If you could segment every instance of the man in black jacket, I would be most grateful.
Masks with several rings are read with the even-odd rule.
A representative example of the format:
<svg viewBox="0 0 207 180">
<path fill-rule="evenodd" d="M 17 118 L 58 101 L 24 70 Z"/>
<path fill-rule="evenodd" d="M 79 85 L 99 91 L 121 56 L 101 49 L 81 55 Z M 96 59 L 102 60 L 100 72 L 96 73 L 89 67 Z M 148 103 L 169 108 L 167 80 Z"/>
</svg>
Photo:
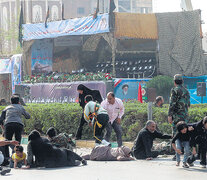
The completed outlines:
<svg viewBox="0 0 207 180">
<path fill-rule="evenodd" d="M 199 150 L 200 151 L 199 154 L 200 157 L 199 157 L 201 161 L 200 160 L 201 167 L 206 168 L 206 160 L 207 144 L 207 116 L 205 117 L 204 118 L 204 119 L 196 123 L 192 124 L 193 130 L 191 131 L 193 135 L 193 139 L 192 137 L 190 144 L 193 145 L 198 144 Z"/>
<path fill-rule="evenodd" d="M 147 122 L 145 128 L 142 129 L 139 133 L 136 139 L 132 150 L 134 155 L 136 159 L 142 159 L 151 160 L 159 155 L 159 152 L 157 151 L 152 151 L 153 141 L 155 138 L 166 139 L 170 139 L 173 137 L 170 135 L 164 135 L 156 130 L 156 124 L 154 121 L 150 120 L 148 121 Z"/>
</svg>

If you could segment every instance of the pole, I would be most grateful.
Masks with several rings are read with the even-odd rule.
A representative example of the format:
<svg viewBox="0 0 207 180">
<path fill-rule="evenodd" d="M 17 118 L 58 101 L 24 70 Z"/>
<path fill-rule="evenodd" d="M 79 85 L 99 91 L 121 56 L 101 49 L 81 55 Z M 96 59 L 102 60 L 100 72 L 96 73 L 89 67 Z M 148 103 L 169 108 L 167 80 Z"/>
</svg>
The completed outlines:
<svg viewBox="0 0 207 180">
<path fill-rule="evenodd" d="M 203 104 L 203 96 L 201 96 L 201 104 Z"/>
<path fill-rule="evenodd" d="M 113 36 L 112 38 L 112 42 L 113 40 L 112 47 L 112 69 L 113 67 L 112 71 L 112 75 L 114 79 L 116 76 L 116 68 L 115 70 L 116 66 L 115 68 L 116 53 L 116 47 L 115 42 L 116 40 Z"/>
<path fill-rule="evenodd" d="M 152 102 L 148 102 L 148 120 L 152 120 L 152 104 L 153 106 Z"/>
</svg>

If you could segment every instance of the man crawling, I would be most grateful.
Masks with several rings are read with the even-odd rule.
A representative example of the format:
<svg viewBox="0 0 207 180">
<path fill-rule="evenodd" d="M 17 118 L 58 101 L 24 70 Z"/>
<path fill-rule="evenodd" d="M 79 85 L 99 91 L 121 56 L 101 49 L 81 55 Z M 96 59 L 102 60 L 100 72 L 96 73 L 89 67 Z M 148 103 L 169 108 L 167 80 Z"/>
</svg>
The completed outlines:
<svg viewBox="0 0 207 180">
<path fill-rule="evenodd" d="M 129 147 L 123 146 L 115 148 L 111 148 L 110 146 L 97 146 L 95 147 L 94 147 L 91 153 L 91 154 L 83 156 L 82 157 L 83 159 L 95 161 L 127 161 L 134 160 L 131 156 L 131 149 Z"/>
</svg>

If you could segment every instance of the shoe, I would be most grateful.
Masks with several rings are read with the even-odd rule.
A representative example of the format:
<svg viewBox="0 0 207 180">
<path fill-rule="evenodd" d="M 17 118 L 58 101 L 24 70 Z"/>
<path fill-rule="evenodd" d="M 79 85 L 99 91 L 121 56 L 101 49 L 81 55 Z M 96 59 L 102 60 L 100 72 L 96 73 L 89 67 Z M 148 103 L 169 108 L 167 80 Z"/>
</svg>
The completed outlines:
<svg viewBox="0 0 207 180">
<path fill-rule="evenodd" d="M 9 168 L 7 169 L 3 169 L 0 174 L 3 175 L 7 174 L 5 173 L 10 173 L 11 171 L 11 169 Z"/>
<path fill-rule="evenodd" d="M 172 161 L 176 161 L 176 155 L 174 155 L 174 158 L 173 156 Z"/>
<path fill-rule="evenodd" d="M 83 158 L 82 163 L 83 165 L 87 165 L 87 161 L 84 159 Z"/>
<path fill-rule="evenodd" d="M 3 163 L 0 165 L 4 166 L 8 166 L 10 163 L 8 159 L 5 159 Z"/>
<path fill-rule="evenodd" d="M 80 161 L 76 160 L 75 162 L 75 166 L 78 166 L 82 163 Z"/>
<path fill-rule="evenodd" d="M 206 165 L 202 164 L 200 164 L 201 169 L 202 168 L 206 168 Z"/>
<path fill-rule="evenodd" d="M 190 167 L 193 167 L 194 165 L 195 164 L 192 163 L 188 164 Z"/>
<path fill-rule="evenodd" d="M 98 146 L 102 145 L 99 143 L 95 143 L 95 147 Z"/>
<path fill-rule="evenodd" d="M 180 162 L 178 162 L 177 161 L 176 166 L 180 166 Z"/>
<path fill-rule="evenodd" d="M 101 142 L 102 145 L 107 146 L 111 146 L 111 144 L 107 141 L 103 139 Z"/>
<path fill-rule="evenodd" d="M 183 168 L 188 168 L 190 167 L 186 164 L 188 163 L 183 163 Z"/>
</svg>

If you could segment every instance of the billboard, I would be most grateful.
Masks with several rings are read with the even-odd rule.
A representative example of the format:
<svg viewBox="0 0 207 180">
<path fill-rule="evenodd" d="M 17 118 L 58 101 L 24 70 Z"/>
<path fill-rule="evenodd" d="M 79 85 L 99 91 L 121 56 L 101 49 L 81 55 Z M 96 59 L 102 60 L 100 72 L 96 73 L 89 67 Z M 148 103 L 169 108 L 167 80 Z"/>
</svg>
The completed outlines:
<svg viewBox="0 0 207 180">
<path fill-rule="evenodd" d="M 138 99 L 138 94 L 139 82 L 142 87 L 142 92 L 143 100 L 146 100 L 146 82 L 150 80 L 151 79 L 115 79 L 114 88 L 114 90 L 115 96 L 123 100 L 123 101 L 136 100 Z"/>
</svg>

